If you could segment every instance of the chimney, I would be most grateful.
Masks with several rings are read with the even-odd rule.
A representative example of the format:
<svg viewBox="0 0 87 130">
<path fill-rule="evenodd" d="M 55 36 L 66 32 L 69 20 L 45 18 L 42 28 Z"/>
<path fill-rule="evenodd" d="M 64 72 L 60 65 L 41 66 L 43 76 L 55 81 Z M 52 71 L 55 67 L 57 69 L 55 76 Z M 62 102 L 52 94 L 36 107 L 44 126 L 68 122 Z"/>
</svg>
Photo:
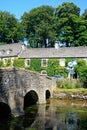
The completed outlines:
<svg viewBox="0 0 87 130">
<path fill-rule="evenodd" d="M 57 49 L 59 48 L 58 41 L 55 41 L 55 46 L 54 44 L 56 50 Z"/>
<path fill-rule="evenodd" d="M 22 50 L 25 50 L 25 46 L 26 45 L 22 44 Z"/>
</svg>

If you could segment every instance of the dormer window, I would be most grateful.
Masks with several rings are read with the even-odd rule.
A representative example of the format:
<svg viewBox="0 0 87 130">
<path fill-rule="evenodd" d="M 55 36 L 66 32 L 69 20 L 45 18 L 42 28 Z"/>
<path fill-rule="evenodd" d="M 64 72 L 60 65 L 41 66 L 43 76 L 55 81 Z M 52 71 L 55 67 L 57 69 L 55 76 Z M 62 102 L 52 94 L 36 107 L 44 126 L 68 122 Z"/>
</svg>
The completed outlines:
<svg viewBox="0 0 87 130">
<path fill-rule="evenodd" d="M 9 55 L 12 51 L 10 48 L 8 51 L 7 49 L 7 54 Z"/>
<path fill-rule="evenodd" d="M 3 55 L 5 52 L 5 50 L 0 50 L 0 55 Z"/>
</svg>

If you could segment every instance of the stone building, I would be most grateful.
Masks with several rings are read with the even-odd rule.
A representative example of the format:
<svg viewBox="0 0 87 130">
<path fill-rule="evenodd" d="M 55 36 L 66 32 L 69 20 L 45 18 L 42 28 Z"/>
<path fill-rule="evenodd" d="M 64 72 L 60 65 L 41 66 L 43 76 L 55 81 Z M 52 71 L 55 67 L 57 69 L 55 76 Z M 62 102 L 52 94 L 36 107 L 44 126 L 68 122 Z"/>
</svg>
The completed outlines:
<svg viewBox="0 0 87 130">
<path fill-rule="evenodd" d="M 85 60 L 87 60 L 87 46 L 71 47 L 59 47 L 57 43 L 56 43 L 54 48 L 33 48 L 27 49 L 23 44 L 19 43 L 16 43 L 12 44 L 0 45 L 0 59 L 3 59 L 4 60 L 4 64 L 5 64 L 7 59 L 10 58 L 11 58 L 12 62 L 13 62 L 15 57 L 18 58 L 24 58 L 26 62 L 25 63 L 26 66 L 29 66 L 31 61 L 31 59 L 36 58 L 36 59 L 40 58 L 41 60 L 41 65 L 42 67 L 46 67 L 47 65 L 48 59 L 54 58 L 59 59 L 59 62 L 60 66 L 65 66 L 65 59 L 67 58 L 71 58 L 76 59 L 81 58 Z"/>
</svg>

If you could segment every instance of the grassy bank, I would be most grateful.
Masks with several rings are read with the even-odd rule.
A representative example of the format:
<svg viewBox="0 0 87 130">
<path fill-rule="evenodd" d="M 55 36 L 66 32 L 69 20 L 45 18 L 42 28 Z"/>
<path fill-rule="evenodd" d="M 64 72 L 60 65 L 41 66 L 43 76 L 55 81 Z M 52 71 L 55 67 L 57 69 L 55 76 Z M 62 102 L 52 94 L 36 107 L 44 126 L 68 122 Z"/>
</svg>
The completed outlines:
<svg viewBox="0 0 87 130">
<path fill-rule="evenodd" d="M 59 99 L 63 99 L 74 100 L 72 99 L 77 100 L 83 100 L 87 101 L 87 89 L 83 88 L 79 88 L 69 89 L 60 88 L 56 88 L 53 93 L 53 97 Z"/>
<path fill-rule="evenodd" d="M 87 89 L 85 88 L 81 88 L 69 89 L 60 88 L 56 88 L 55 90 L 54 88 L 54 93 L 58 93 L 63 92 L 69 94 L 71 93 L 76 94 L 80 94 L 87 95 Z"/>
</svg>

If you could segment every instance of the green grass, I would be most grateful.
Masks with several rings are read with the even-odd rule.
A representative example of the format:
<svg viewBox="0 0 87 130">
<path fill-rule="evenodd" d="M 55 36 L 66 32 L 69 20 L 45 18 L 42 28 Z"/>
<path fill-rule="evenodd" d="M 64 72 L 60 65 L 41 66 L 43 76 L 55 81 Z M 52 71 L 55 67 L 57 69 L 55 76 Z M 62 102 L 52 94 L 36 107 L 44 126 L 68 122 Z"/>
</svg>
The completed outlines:
<svg viewBox="0 0 87 130">
<path fill-rule="evenodd" d="M 54 88 L 54 92 L 59 92 L 72 93 L 77 93 L 87 95 L 87 89 L 85 88 L 81 88 L 69 89 L 60 88 L 56 88 L 55 90 Z"/>
</svg>

